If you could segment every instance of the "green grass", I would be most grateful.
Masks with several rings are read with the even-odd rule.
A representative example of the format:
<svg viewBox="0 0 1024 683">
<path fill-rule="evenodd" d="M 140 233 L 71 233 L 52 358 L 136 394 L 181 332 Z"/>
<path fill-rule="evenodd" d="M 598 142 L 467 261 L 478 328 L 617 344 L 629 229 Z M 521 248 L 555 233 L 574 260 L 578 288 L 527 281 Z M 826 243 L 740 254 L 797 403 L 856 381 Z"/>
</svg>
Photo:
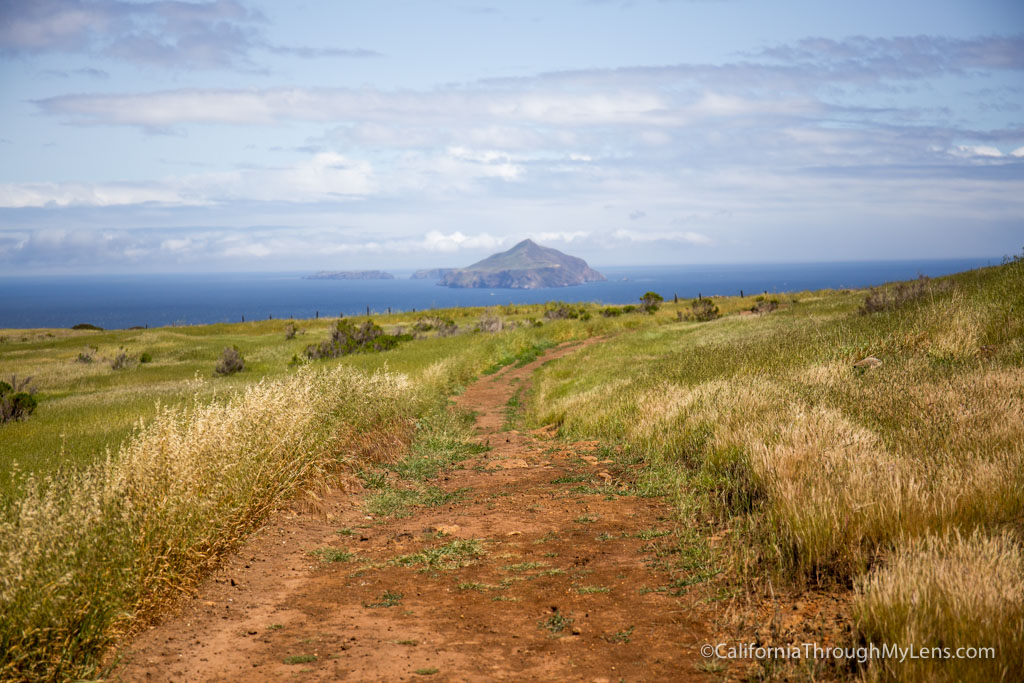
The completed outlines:
<svg viewBox="0 0 1024 683">
<path fill-rule="evenodd" d="M 541 620 L 538 624 L 540 628 L 548 630 L 551 634 L 556 635 L 560 634 L 566 629 L 571 627 L 574 622 L 574 618 L 568 617 L 557 611 L 556 611 L 546 619 Z"/>
<path fill-rule="evenodd" d="M 309 552 L 310 556 L 318 557 L 323 563 L 349 562 L 356 558 L 355 554 L 348 551 L 335 548 L 321 548 Z"/>
<path fill-rule="evenodd" d="M 404 596 L 404 594 L 387 590 L 382 593 L 382 594 L 378 601 L 374 603 L 364 603 L 363 607 L 370 608 L 388 608 L 399 605 Z"/>
<path fill-rule="evenodd" d="M 295 655 L 286 657 L 283 661 L 283 663 L 290 665 L 315 662 L 317 659 L 316 655 L 305 654 L 303 655 Z"/>
<path fill-rule="evenodd" d="M 412 508 L 421 507 L 434 507 L 458 501 L 462 499 L 469 490 L 465 488 L 447 492 L 436 486 L 426 486 L 421 488 L 407 489 L 390 489 L 368 496 L 364 504 L 364 509 L 372 515 L 399 517 L 405 517 L 412 513 Z"/>
<path fill-rule="evenodd" d="M 483 543 L 476 539 L 458 539 L 442 545 L 424 549 L 420 552 L 401 556 L 392 560 L 395 565 L 411 567 L 420 567 L 421 571 L 442 570 L 449 570 L 459 568 L 472 563 L 484 554 Z"/>
</svg>

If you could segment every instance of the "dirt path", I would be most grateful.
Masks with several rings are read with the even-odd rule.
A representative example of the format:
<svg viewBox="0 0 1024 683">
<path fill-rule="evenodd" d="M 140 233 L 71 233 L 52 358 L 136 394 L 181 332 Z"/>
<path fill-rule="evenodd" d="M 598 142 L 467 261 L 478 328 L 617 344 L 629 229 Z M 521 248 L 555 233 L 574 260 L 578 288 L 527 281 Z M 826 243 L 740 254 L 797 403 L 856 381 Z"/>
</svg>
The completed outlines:
<svg viewBox="0 0 1024 683">
<path fill-rule="evenodd" d="M 182 681 L 307 679 L 326 680 L 574 680 L 603 681 L 684 680 L 704 678 L 698 647 L 709 640 L 703 603 L 694 593 L 674 588 L 667 568 L 675 523 L 664 501 L 627 494 L 638 467 L 608 461 L 596 442 L 566 443 L 553 440 L 553 428 L 527 433 L 503 430 L 507 403 L 540 364 L 572 353 L 578 346 L 562 346 L 523 368 L 508 368 L 469 387 L 456 403 L 477 413 L 477 438 L 491 449 L 441 474 L 435 484 L 447 492 L 462 491 L 461 499 L 436 507 L 424 507 L 403 518 L 372 518 L 361 506 L 364 496 L 337 493 L 326 501 L 327 516 L 286 513 L 260 531 L 175 614 L 122 649 L 116 680 Z M 310 550 L 336 548 L 334 556 L 311 557 Z"/>
</svg>

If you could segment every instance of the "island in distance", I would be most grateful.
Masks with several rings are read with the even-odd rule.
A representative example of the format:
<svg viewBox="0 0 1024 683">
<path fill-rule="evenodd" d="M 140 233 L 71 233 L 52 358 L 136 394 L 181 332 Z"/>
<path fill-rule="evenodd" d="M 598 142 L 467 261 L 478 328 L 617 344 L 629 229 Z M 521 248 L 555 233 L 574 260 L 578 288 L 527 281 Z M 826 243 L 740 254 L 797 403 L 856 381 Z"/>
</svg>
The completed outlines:
<svg viewBox="0 0 1024 683">
<path fill-rule="evenodd" d="M 304 279 L 321 279 L 344 280 L 386 280 L 395 279 L 393 275 L 387 272 L 376 270 L 368 270 L 366 271 L 321 271 L 307 277 Z"/>
<path fill-rule="evenodd" d="M 465 268 L 455 269 L 442 269 L 447 271 L 440 275 L 439 285 L 457 288 L 499 288 L 530 289 L 571 286 L 588 282 L 603 281 L 607 278 L 590 268 L 584 260 L 551 248 L 540 246 L 527 238 L 507 251 L 496 254 Z"/>
<path fill-rule="evenodd" d="M 459 269 L 455 268 L 436 268 L 432 269 L 427 269 L 415 271 L 410 277 L 410 279 L 439 279 L 446 276 L 450 272 Z"/>
</svg>

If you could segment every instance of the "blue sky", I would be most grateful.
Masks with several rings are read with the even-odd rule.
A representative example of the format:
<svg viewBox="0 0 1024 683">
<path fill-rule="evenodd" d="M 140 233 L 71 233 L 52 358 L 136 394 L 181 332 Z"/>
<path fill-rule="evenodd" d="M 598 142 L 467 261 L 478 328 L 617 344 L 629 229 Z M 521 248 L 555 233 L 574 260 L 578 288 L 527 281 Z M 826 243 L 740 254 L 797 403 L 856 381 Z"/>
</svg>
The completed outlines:
<svg viewBox="0 0 1024 683">
<path fill-rule="evenodd" d="M 275 3 L 238 0 L 134 2 L 123 0 L 0 0 L 0 273 L 30 273 L 397 268 L 464 265 L 528 237 L 604 265 L 930 258 L 1018 254 L 1024 246 L 1024 4 L 1018 0 L 803 2 L 741 0 L 523 1 L 498 3 L 361 0 Z"/>
</svg>

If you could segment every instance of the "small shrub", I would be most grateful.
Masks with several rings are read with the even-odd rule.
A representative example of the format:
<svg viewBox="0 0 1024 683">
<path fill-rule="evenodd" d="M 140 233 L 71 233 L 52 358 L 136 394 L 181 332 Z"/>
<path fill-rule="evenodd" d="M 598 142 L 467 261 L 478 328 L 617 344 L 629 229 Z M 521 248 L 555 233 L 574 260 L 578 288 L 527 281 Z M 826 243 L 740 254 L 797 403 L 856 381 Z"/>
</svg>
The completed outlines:
<svg viewBox="0 0 1024 683">
<path fill-rule="evenodd" d="M 233 346 L 224 349 L 215 369 L 216 374 L 227 376 L 244 370 L 244 359 L 237 348 Z"/>
<path fill-rule="evenodd" d="M 289 322 L 285 328 L 285 340 L 291 340 L 295 338 L 297 331 L 296 327 L 293 323 Z"/>
<path fill-rule="evenodd" d="M 636 311 L 638 307 L 634 305 L 630 304 L 622 307 L 622 313 L 626 314 L 631 313 Z"/>
<path fill-rule="evenodd" d="M 95 359 L 96 347 L 86 347 L 86 349 L 79 353 L 76 359 L 76 362 L 87 364 L 93 363 Z"/>
<path fill-rule="evenodd" d="M 773 298 L 767 300 L 762 296 L 758 296 L 755 301 L 756 301 L 755 305 L 750 309 L 752 313 L 763 314 L 775 311 L 778 307 L 778 300 Z"/>
<path fill-rule="evenodd" d="M 139 358 L 139 362 L 143 364 L 150 363 L 154 360 L 152 356 L 149 352 L 143 352 Z"/>
<path fill-rule="evenodd" d="M 618 307 L 606 307 L 599 312 L 604 317 L 617 317 L 623 315 L 623 309 Z"/>
<path fill-rule="evenodd" d="M 85 330 L 104 331 L 104 328 L 92 324 L 86 323 L 80 323 L 75 325 L 70 329 L 77 330 Z"/>
<path fill-rule="evenodd" d="M 647 291 L 640 299 L 642 307 L 646 312 L 652 314 L 658 310 L 660 305 L 664 300 L 662 296 L 652 291 Z"/>
<path fill-rule="evenodd" d="M 714 320 L 720 317 L 720 312 L 717 306 L 709 299 L 699 299 L 692 302 L 692 315 L 695 320 L 703 322 Z"/>
<path fill-rule="evenodd" d="M 121 348 L 111 363 L 112 369 L 119 370 L 127 368 L 130 364 L 130 359 L 125 349 Z"/>
<path fill-rule="evenodd" d="M 10 383 L 0 381 L 0 424 L 25 419 L 33 413 L 39 403 L 34 395 L 35 389 L 30 386 L 31 376 L 19 382 L 16 376 L 12 376 Z"/>
<path fill-rule="evenodd" d="M 437 330 L 438 336 L 444 337 L 453 335 L 457 332 L 458 326 L 452 319 L 442 317 L 434 316 L 420 318 L 417 322 L 413 324 L 412 329 L 416 332 L 424 333 L 433 330 Z"/>
<path fill-rule="evenodd" d="M 561 302 L 553 302 L 545 312 L 544 317 L 549 320 L 566 319 L 577 319 L 587 313 L 582 307 L 574 307 Z"/>
<path fill-rule="evenodd" d="M 310 344 L 305 351 L 306 358 L 313 359 L 335 358 L 357 352 L 382 351 L 392 349 L 398 346 L 400 340 L 397 336 L 385 334 L 382 328 L 371 321 L 367 321 L 358 325 L 346 320 L 339 320 L 328 339 L 323 341 L 319 344 Z"/>
<path fill-rule="evenodd" d="M 502 331 L 504 329 L 510 329 L 515 327 L 514 323 L 503 321 L 500 317 L 485 313 L 479 320 L 475 327 L 476 331 L 488 333 L 494 333 Z"/>
<path fill-rule="evenodd" d="M 928 277 L 924 275 L 920 275 L 917 280 L 909 283 L 898 283 L 895 287 L 887 288 L 872 288 L 864 303 L 859 310 L 860 314 L 865 315 L 894 309 L 919 298 L 933 291 L 938 291 Z"/>
</svg>

